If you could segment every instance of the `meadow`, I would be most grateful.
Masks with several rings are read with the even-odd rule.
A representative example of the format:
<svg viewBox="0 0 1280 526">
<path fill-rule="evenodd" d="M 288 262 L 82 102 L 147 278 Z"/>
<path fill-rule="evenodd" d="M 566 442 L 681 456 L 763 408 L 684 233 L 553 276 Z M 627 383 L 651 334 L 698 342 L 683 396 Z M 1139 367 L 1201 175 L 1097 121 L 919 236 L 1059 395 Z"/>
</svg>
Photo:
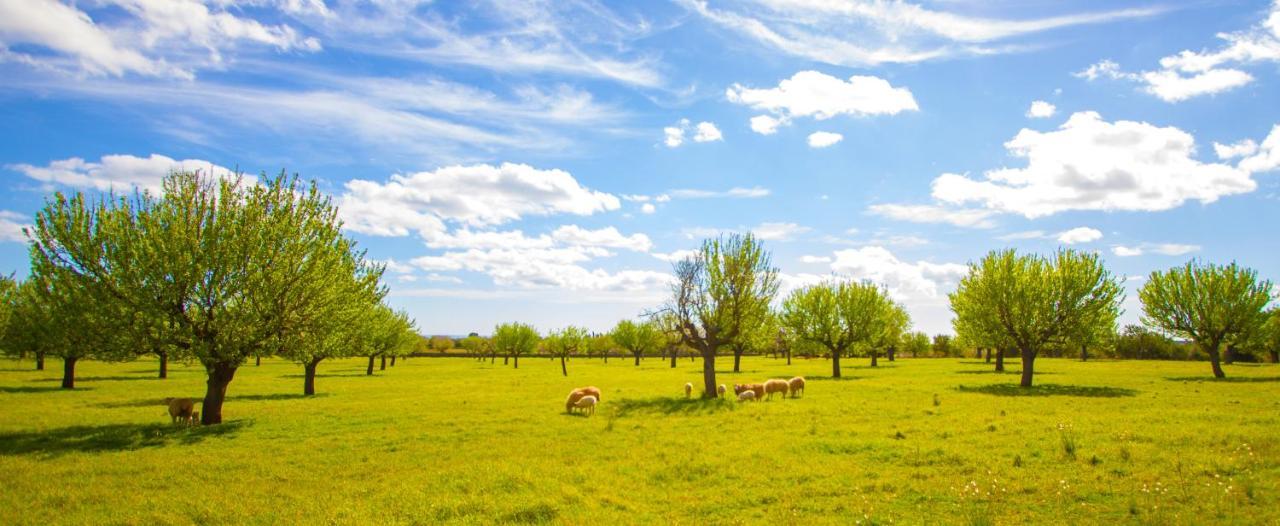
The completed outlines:
<svg viewBox="0 0 1280 526">
<path fill-rule="evenodd" d="M 564 378 L 558 361 L 525 357 L 519 369 L 462 358 L 413 358 L 366 377 L 363 359 L 327 361 L 321 366 L 315 397 L 302 397 L 302 367 L 276 359 L 242 367 L 230 387 L 222 426 L 173 427 L 160 400 L 169 396 L 203 396 L 205 373 L 199 366 L 172 364 L 169 379 L 156 380 L 154 362 L 82 363 L 75 391 L 58 389 L 59 363 L 34 372 L 29 362 L 0 362 L 0 524 L 439 524 L 546 523 L 573 524 L 1025 524 L 1277 524 L 1280 517 L 1280 365 L 1227 365 L 1227 380 L 1214 381 L 1203 362 L 1037 360 L 1035 389 L 1018 389 L 1016 360 L 1003 375 L 979 360 L 901 359 L 872 368 L 861 360 L 847 360 L 844 379 L 832 380 L 828 361 L 747 357 L 739 374 L 721 371 L 717 381 L 728 384 L 801 374 L 810 380 L 802 398 L 749 403 L 684 399 L 683 383 L 699 384 L 699 365 L 683 359 L 675 370 L 661 360 L 573 359 Z M 603 399 L 594 417 L 564 414 L 563 398 L 572 387 L 602 387 Z"/>
</svg>

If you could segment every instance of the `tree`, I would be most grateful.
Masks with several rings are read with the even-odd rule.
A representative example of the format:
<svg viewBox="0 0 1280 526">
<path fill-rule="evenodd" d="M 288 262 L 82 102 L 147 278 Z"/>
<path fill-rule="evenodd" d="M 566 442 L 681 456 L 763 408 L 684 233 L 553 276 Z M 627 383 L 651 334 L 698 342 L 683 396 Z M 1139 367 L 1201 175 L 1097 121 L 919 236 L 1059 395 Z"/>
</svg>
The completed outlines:
<svg viewBox="0 0 1280 526">
<path fill-rule="evenodd" d="M 885 293 L 885 301 L 877 312 L 879 319 L 876 323 L 878 331 L 872 334 L 865 348 L 870 356 L 872 368 L 878 366 L 878 353 L 880 349 L 884 349 L 891 362 L 894 356 L 899 340 L 910 324 L 910 318 L 904 307 L 889 299 Z"/>
<path fill-rule="evenodd" d="M 754 320 L 747 322 L 742 333 L 729 344 L 734 356 L 734 373 L 740 372 L 741 357 L 748 351 L 762 352 L 774 347 L 777 336 L 777 323 L 772 312 L 766 310 L 760 316 L 755 316 Z"/>
<path fill-rule="evenodd" d="M 592 333 L 588 338 L 586 346 L 586 352 L 590 355 L 597 355 L 602 357 L 605 364 L 608 364 L 608 358 L 615 348 L 616 344 L 609 333 L 599 334 Z"/>
<path fill-rule="evenodd" d="M 952 336 L 945 334 L 936 334 L 932 340 L 932 353 L 937 356 L 944 357 L 950 357 L 952 354 Z"/>
<path fill-rule="evenodd" d="M 736 235 L 705 240 L 697 254 L 674 264 L 675 280 L 672 285 L 672 297 L 663 310 L 673 316 L 673 327 L 679 335 L 682 343 L 695 349 L 703 357 L 704 397 L 713 398 L 717 396 L 715 376 L 715 358 L 720 347 L 734 342 L 765 314 L 778 289 L 778 270 L 771 265 L 770 255 L 751 234 Z"/>
<path fill-rule="evenodd" d="M 885 312 L 892 303 L 883 287 L 867 282 L 838 281 L 822 283 L 795 290 L 784 300 L 782 308 L 782 322 L 794 338 L 822 346 L 829 352 L 832 360 L 832 378 L 841 378 L 840 357 L 855 345 L 872 346 L 885 331 L 888 318 Z"/>
<path fill-rule="evenodd" d="M 371 314 L 366 329 L 368 336 L 367 344 L 362 348 L 368 357 L 366 375 L 372 375 L 376 358 L 411 350 L 414 345 L 421 341 L 421 336 L 414 331 L 414 322 L 408 318 L 407 314 L 401 311 L 396 311 L 385 305 L 379 304 Z"/>
<path fill-rule="evenodd" d="M 495 328 L 491 343 L 496 351 L 514 359 L 514 368 L 518 368 L 519 356 L 532 353 L 537 347 L 540 338 L 536 330 L 531 325 L 513 322 L 498 325 Z"/>
<path fill-rule="evenodd" d="M 662 347 L 665 341 L 661 330 L 655 321 L 647 321 L 639 323 L 629 320 L 620 320 L 610 334 L 613 342 L 632 353 L 634 357 L 634 365 L 639 367 L 641 356 L 646 353 L 654 351 Z"/>
<path fill-rule="evenodd" d="M 1020 352 L 1022 364 L 1021 387 L 1033 386 L 1034 359 L 1047 344 L 1061 341 L 1090 329 L 1089 325 L 1117 317 L 1122 294 L 1119 284 L 1095 254 L 1061 248 L 1051 259 L 1035 255 L 1019 255 L 1014 250 L 992 251 L 980 261 L 969 265 L 969 272 L 950 296 L 951 304 L 960 325 L 1000 331 L 1000 338 L 1013 344 Z"/>
<path fill-rule="evenodd" d="M 1149 326 L 1176 336 L 1190 339 L 1209 356 L 1215 378 L 1224 378 L 1225 374 L 1221 368 L 1219 351 L 1222 344 L 1255 330 L 1266 322 L 1265 308 L 1271 300 L 1272 283 L 1267 280 L 1259 281 L 1255 270 L 1238 266 L 1235 262 L 1228 265 L 1203 264 L 1193 260 L 1185 265 L 1164 271 L 1153 271 L 1139 293 L 1143 308 L 1143 322 Z"/>
<path fill-rule="evenodd" d="M 1267 312 L 1267 320 L 1264 324 L 1258 341 L 1263 350 L 1267 351 L 1271 363 L 1280 363 L 1280 307 L 1274 307 Z"/>
<path fill-rule="evenodd" d="M 585 350 L 588 342 L 588 331 L 580 327 L 570 326 L 559 330 L 551 332 L 544 341 L 544 347 L 554 356 L 559 358 L 563 375 L 567 377 L 567 360 L 569 356 L 575 355 Z"/>
<path fill-rule="evenodd" d="M 489 349 L 489 341 L 475 333 L 472 333 L 460 342 L 461 347 L 470 355 L 478 361 L 482 361 Z"/>
<path fill-rule="evenodd" d="M 923 332 L 916 331 L 905 334 L 902 339 L 901 348 L 904 352 L 910 353 L 913 358 L 921 354 L 928 353 L 930 346 L 930 340 L 928 335 Z"/>
<path fill-rule="evenodd" d="M 430 338 L 430 348 L 435 351 L 440 353 L 444 353 L 450 350 L 454 347 L 454 343 L 452 339 L 446 336 L 437 335 Z"/>
</svg>

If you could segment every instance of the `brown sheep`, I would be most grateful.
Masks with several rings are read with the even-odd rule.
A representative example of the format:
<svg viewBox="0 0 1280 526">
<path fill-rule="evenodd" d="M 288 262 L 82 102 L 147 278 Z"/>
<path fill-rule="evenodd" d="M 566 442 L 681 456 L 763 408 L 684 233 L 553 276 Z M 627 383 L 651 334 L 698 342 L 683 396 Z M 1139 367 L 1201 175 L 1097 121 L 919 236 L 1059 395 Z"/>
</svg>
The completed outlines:
<svg viewBox="0 0 1280 526">
<path fill-rule="evenodd" d="M 806 383 L 804 377 L 794 377 L 788 381 L 791 397 L 796 399 L 797 393 L 801 393 L 804 391 Z"/>
<path fill-rule="evenodd" d="M 200 425 L 200 411 L 193 411 L 188 421 L 188 425 Z"/>
<path fill-rule="evenodd" d="M 789 390 L 789 385 L 786 380 L 774 379 L 770 379 L 765 382 L 764 386 L 764 390 L 770 400 L 775 393 L 781 393 L 784 400 Z"/>
<path fill-rule="evenodd" d="M 567 412 L 572 412 L 575 403 L 586 396 L 594 396 L 598 402 L 601 400 L 601 394 L 599 388 L 592 386 L 576 388 L 570 393 L 565 406 Z"/>
<path fill-rule="evenodd" d="M 763 384 L 734 384 L 734 393 L 738 395 L 745 391 L 751 391 L 755 392 L 755 399 L 763 398 L 765 394 L 765 389 Z"/>
<path fill-rule="evenodd" d="M 189 421 L 194 409 L 194 402 L 188 398 L 165 398 L 165 402 L 168 406 L 168 410 L 172 423 L 178 423 L 180 419 L 185 423 Z"/>
</svg>

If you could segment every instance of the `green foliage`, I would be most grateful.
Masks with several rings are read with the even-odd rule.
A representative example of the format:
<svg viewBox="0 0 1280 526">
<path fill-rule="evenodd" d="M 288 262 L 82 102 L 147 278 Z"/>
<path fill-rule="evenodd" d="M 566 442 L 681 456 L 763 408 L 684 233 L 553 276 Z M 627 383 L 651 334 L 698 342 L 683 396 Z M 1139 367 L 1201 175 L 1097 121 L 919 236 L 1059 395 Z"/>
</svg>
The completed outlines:
<svg viewBox="0 0 1280 526">
<path fill-rule="evenodd" d="M 437 335 L 430 338 L 430 348 L 438 352 L 446 352 L 454 347 L 454 341 L 450 338 L 446 336 L 441 336 Z"/>
<path fill-rule="evenodd" d="M 936 334 L 932 340 L 932 352 L 935 357 L 950 357 L 955 356 L 955 353 L 961 350 L 961 347 L 953 344 L 954 337 L 946 334 Z"/>
<path fill-rule="evenodd" d="M 530 354 L 536 350 L 540 338 L 537 332 L 532 326 L 516 322 L 496 325 L 491 341 L 496 352 L 515 358 L 514 366 L 518 368 L 520 356 Z"/>
<path fill-rule="evenodd" d="M 929 336 L 923 332 L 916 331 L 904 334 L 902 338 L 901 347 L 902 352 L 908 353 L 913 357 L 919 356 L 923 357 L 929 355 L 931 342 Z"/>
<path fill-rule="evenodd" d="M 1232 263 L 1225 266 L 1190 261 L 1186 265 L 1163 271 L 1154 271 L 1139 292 L 1143 307 L 1143 321 L 1149 326 L 1193 341 L 1209 355 L 1215 377 L 1225 377 L 1219 363 L 1219 350 L 1221 345 L 1258 330 L 1267 322 L 1267 315 L 1264 310 L 1271 299 L 1272 283 L 1266 279 L 1259 282 L 1256 271 Z"/>
<path fill-rule="evenodd" d="M 543 346 L 550 355 L 560 358 L 563 374 L 567 377 L 567 367 L 566 362 L 568 357 L 576 355 L 586 350 L 589 340 L 588 331 L 582 327 L 571 326 L 552 332 L 543 340 Z"/>
<path fill-rule="evenodd" d="M 1185 360 L 1190 358 L 1186 347 L 1162 334 L 1137 325 L 1128 325 L 1115 337 L 1114 350 L 1114 357 L 1124 359 L 1169 360 Z"/>
<path fill-rule="evenodd" d="M 832 377 L 841 377 L 840 357 L 853 346 L 860 346 L 868 350 L 884 343 L 891 337 L 896 338 L 906 324 L 905 312 L 890 299 L 883 287 L 867 282 L 837 281 L 813 285 L 793 291 L 783 302 L 781 319 L 789 334 L 796 339 L 820 345 L 830 353 L 832 360 Z"/>
<path fill-rule="evenodd" d="M 638 323 L 631 320 L 620 320 L 609 334 L 612 342 L 632 353 L 638 366 L 641 355 L 659 350 L 666 342 L 662 330 L 655 321 L 647 321 Z"/>
</svg>

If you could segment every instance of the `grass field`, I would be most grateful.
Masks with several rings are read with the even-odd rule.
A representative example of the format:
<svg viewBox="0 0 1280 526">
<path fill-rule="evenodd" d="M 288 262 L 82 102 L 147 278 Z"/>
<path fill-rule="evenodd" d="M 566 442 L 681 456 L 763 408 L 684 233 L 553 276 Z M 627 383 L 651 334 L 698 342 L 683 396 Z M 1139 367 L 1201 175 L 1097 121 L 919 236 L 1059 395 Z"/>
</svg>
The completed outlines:
<svg viewBox="0 0 1280 526">
<path fill-rule="evenodd" d="M 525 358 L 519 370 L 465 359 L 418 358 L 366 378 L 361 360 L 324 363 L 314 399 L 301 397 L 301 367 L 275 360 L 243 367 L 231 385 L 221 427 L 171 427 L 161 397 L 203 395 L 203 369 L 177 365 L 167 380 L 154 379 L 154 363 L 82 363 L 75 392 L 58 390 L 59 363 L 38 373 L 26 362 L 0 362 L 0 524 L 253 524 L 257 523 L 412 524 L 458 523 L 671 524 L 1021 524 L 1025 523 L 1280 524 L 1280 366 L 1228 365 L 1228 381 L 1211 381 L 1207 363 L 1038 360 L 1036 390 L 1017 389 L 1016 361 L 1004 375 L 975 360 L 901 360 L 873 369 L 851 359 L 843 380 L 831 380 L 828 361 L 745 359 L 743 374 L 721 374 L 721 384 L 804 374 L 810 382 L 803 398 L 744 404 L 683 399 L 683 383 L 699 384 L 694 362 L 681 361 L 677 370 L 654 358 L 635 368 L 629 360 L 574 360 L 563 378 L 557 361 Z M 604 400 L 592 418 L 563 414 L 563 398 L 572 386 L 601 386 Z"/>
</svg>

